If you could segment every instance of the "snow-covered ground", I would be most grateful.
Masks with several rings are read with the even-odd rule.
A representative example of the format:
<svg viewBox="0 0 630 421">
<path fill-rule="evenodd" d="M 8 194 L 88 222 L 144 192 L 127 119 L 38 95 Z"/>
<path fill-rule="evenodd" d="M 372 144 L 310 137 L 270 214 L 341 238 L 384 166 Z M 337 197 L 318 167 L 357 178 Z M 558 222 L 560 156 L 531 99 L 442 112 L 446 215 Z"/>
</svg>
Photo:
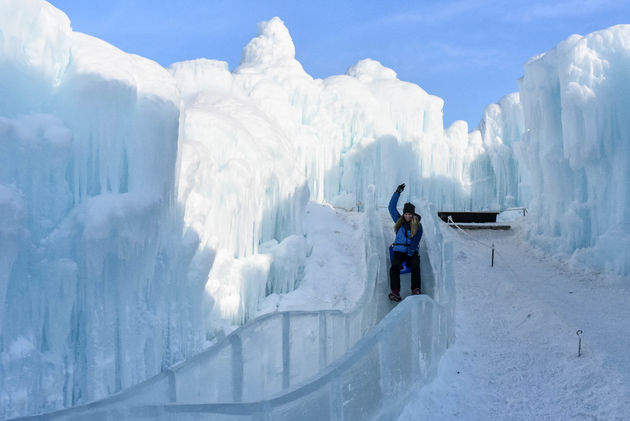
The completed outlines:
<svg viewBox="0 0 630 421">
<path fill-rule="evenodd" d="M 454 243 L 454 265 L 457 293 L 456 343 L 445 354 L 441 361 L 438 376 L 430 385 L 413 393 L 398 420 L 630 420 L 630 278 L 572 268 L 560 258 L 538 252 L 528 247 L 521 237 L 527 217 L 512 222 L 512 229 L 508 231 L 467 231 L 451 230 L 445 234 Z M 484 245 L 493 245 L 496 251 L 495 264 L 491 268 L 491 250 Z M 582 330 L 581 356 L 578 357 L 578 330 Z"/>
</svg>

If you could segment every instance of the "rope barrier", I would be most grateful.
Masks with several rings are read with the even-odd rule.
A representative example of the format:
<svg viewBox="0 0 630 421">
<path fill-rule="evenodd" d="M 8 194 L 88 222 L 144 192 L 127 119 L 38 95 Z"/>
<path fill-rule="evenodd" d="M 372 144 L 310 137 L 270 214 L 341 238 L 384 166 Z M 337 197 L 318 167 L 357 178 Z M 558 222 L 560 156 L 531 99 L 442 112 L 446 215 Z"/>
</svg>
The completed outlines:
<svg viewBox="0 0 630 421">
<path fill-rule="evenodd" d="M 512 268 L 509 264 L 509 260 L 496 250 L 495 249 L 494 242 L 490 245 L 484 243 L 476 239 L 462 229 L 458 224 L 453 221 L 452 216 L 449 215 L 448 219 L 449 223 L 454 225 L 463 233 L 471 239 L 485 247 L 492 249 L 492 267 L 493 265 L 495 251 L 498 256 L 502 258 L 507 268 L 514 276 L 518 281 L 523 282 L 523 280 Z"/>
<path fill-rule="evenodd" d="M 476 242 L 486 247 L 491 249 L 494 248 L 494 245 L 488 245 L 476 239 L 462 229 L 458 224 L 454 222 L 451 215 L 449 215 L 448 218 L 448 223 L 451 224 L 455 225 L 459 230 L 471 239 Z"/>
<path fill-rule="evenodd" d="M 488 245 L 476 239 L 469 234 L 461 228 L 458 224 L 453 221 L 451 216 L 449 216 L 449 222 L 456 226 L 459 230 L 468 236 L 469 238 L 485 247 L 492 249 L 503 261 L 506 267 L 511 273 L 515 279 L 522 283 L 527 281 L 521 277 L 514 269 L 509 263 L 509 259 L 503 255 L 495 248 L 494 243 L 492 245 Z M 541 277 L 543 281 L 551 279 L 551 276 Z"/>
</svg>

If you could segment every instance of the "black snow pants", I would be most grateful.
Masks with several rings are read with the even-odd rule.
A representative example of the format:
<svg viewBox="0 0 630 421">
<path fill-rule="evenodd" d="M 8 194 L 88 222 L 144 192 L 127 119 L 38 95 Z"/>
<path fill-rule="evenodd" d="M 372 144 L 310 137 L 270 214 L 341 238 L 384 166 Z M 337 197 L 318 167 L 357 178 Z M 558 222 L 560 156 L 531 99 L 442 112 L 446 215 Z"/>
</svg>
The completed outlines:
<svg viewBox="0 0 630 421">
<path fill-rule="evenodd" d="M 412 291 L 417 288 L 421 288 L 420 263 L 420 259 L 417 252 L 411 256 L 407 255 L 406 253 L 393 251 L 392 264 L 390 270 L 390 282 L 391 290 L 395 290 L 400 291 L 400 272 L 403 261 L 406 261 L 411 271 L 411 289 Z"/>
</svg>

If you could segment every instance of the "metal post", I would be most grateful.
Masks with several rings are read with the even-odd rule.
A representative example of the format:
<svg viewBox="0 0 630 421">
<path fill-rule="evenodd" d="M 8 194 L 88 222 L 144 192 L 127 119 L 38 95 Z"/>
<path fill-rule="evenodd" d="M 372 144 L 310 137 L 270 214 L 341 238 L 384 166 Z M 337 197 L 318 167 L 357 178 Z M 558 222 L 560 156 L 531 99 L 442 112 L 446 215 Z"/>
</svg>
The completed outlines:
<svg viewBox="0 0 630 421">
<path fill-rule="evenodd" d="M 579 338 L 578 347 L 578 357 L 582 356 L 581 355 L 581 343 L 582 339 L 581 338 L 581 334 L 584 332 L 581 330 L 577 330 L 576 334 Z"/>
<path fill-rule="evenodd" d="M 494 264 L 494 257 L 495 253 L 494 244 L 492 244 L 492 253 L 491 264 L 492 268 Z"/>
</svg>

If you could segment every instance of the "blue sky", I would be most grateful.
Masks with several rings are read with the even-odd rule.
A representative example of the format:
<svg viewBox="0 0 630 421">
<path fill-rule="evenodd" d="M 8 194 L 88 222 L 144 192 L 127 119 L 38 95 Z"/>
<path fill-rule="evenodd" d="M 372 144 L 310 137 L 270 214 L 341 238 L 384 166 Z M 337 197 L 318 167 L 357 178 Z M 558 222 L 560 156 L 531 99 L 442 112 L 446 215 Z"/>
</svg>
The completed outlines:
<svg viewBox="0 0 630 421">
<path fill-rule="evenodd" d="M 523 64 L 531 57 L 546 51 L 573 34 L 585 34 L 619 24 L 630 23 L 630 0 L 584 0 L 530 1 L 466 0 L 460 1 L 346 0 L 305 2 L 284 0 L 185 0 L 167 2 L 160 0 L 52 0 L 52 4 L 69 15 L 74 30 L 98 37 L 124 50 L 150 58 L 167 67 L 174 62 L 203 57 L 227 61 L 231 70 L 239 64 L 242 49 L 257 33 L 257 23 L 278 16 L 286 23 L 296 47 L 296 56 L 308 73 L 318 78 L 344 73 L 349 66 L 364 58 L 371 58 L 396 71 L 400 79 L 416 83 L 428 92 L 445 99 L 444 118 L 446 127 L 456 120 L 467 120 L 471 129 L 476 126 L 486 105 L 497 101 L 504 95 L 518 90 L 517 80 L 522 74 Z"/>
</svg>

